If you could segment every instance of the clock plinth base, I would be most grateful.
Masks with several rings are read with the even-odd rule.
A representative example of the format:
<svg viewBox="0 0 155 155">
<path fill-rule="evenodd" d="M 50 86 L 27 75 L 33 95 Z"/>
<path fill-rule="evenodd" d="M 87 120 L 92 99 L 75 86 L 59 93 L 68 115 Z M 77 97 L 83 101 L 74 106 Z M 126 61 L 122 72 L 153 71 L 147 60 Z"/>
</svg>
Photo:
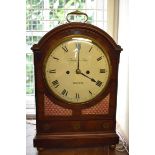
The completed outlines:
<svg viewBox="0 0 155 155">
<path fill-rule="evenodd" d="M 115 133 L 86 133 L 88 134 L 82 133 L 70 133 L 66 134 L 55 134 L 37 135 L 34 139 L 34 147 L 52 148 L 64 148 L 69 147 L 67 148 L 76 147 L 88 147 L 97 146 L 110 145 L 114 145 L 118 143 L 119 142 L 119 138 L 117 134 Z"/>
</svg>

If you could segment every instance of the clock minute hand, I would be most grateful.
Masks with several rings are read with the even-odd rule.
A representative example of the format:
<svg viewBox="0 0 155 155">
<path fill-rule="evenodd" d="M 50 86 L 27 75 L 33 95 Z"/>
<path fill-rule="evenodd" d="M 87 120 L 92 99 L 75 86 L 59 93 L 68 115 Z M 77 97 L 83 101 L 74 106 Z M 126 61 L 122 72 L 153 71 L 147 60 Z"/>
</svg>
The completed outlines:
<svg viewBox="0 0 155 155">
<path fill-rule="evenodd" d="M 92 78 L 89 77 L 81 72 L 80 74 L 86 77 L 92 81 L 92 82 L 96 82 L 96 80 Z"/>
<path fill-rule="evenodd" d="M 81 45 L 80 43 L 76 43 L 76 47 L 78 50 L 78 59 L 77 70 L 79 70 L 79 57 L 80 53 Z"/>
</svg>

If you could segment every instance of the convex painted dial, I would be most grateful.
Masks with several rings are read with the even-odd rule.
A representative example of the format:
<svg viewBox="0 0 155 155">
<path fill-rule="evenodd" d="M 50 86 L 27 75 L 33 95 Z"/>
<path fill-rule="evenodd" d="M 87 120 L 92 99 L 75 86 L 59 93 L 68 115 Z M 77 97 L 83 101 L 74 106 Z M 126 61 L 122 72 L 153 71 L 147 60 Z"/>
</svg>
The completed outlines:
<svg viewBox="0 0 155 155">
<path fill-rule="evenodd" d="M 83 38 L 74 38 L 74 37 L 60 43 L 57 47 L 49 51 L 48 57 L 46 57 L 45 61 L 45 65 L 44 69 L 46 82 L 51 92 L 55 94 L 58 99 L 65 101 L 70 104 L 79 103 L 83 104 L 88 102 L 96 97 L 105 90 L 105 86 L 106 87 L 109 80 L 110 74 L 110 63 L 106 53 L 105 49 L 101 49 L 99 46 L 89 39 Z"/>
</svg>

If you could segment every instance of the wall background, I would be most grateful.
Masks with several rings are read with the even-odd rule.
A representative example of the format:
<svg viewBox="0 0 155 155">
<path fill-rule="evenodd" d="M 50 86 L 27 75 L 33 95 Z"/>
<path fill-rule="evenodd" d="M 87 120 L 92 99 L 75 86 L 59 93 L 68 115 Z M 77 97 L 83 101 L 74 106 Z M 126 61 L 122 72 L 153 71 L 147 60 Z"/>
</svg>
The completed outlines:
<svg viewBox="0 0 155 155">
<path fill-rule="evenodd" d="M 123 50 L 120 55 L 119 73 L 118 82 L 118 89 L 117 108 L 117 117 L 116 117 L 119 129 L 121 129 L 121 131 L 119 131 L 123 137 L 124 137 L 128 144 L 129 140 L 129 91 L 128 93 L 129 85 L 129 78 L 128 80 L 129 72 L 129 65 L 128 61 L 129 57 L 129 38 L 128 34 L 129 28 L 129 8 L 128 10 L 129 5 L 128 0 L 120 0 L 119 3 L 119 9 L 118 28 L 118 43 L 123 49 Z"/>
</svg>

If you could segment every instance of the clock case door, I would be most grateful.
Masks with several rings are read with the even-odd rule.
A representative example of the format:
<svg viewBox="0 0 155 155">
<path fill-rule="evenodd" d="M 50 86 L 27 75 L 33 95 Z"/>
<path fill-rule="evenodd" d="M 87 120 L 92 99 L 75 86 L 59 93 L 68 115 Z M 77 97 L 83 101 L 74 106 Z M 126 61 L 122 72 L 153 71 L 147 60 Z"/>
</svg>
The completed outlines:
<svg viewBox="0 0 155 155">
<path fill-rule="evenodd" d="M 35 88 L 36 110 L 36 135 L 34 139 L 34 147 L 44 147 L 48 148 L 57 147 L 73 147 L 90 146 L 110 144 L 116 144 L 119 140 L 118 136 L 115 131 L 116 127 L 116 114 L 117 94 L 118 72 L 119 57 L 122 49 L 119 45 L 117 45 L 113 39 L 104 31 L 95 26 L 89 24 L 83 23 L 73 23 L 69 23 L 61 25 L 50 31 L 42 37 L 38 44 L 34 44 L 32 48 L 34 55 L 35 82 Z M 94 100 L 88 103 L 81 105 L 74 105 L 65 103 L 59 100 L 52 94 L 50 92 L 46 84 L 44 77 L 44 61 L 48 53 L 49 49 L 54 48 L 65 38 L 72 36 L 83 36 L 91 39 L 95 42 L 102 48 L 106 49 L 111 65 L 111 76 L 108 84 L 104 92 Z M 109 94 L 109 102 L 108 113 L 102 114 L 91 114 L 83 115 L 81 110 L 85 109 L 90 108 L 96 104 L 101 100 L 108 96 Z M 45 110 L 45 100 L 48 100 L 49 104 L 55 104 L 55 106 L 59 107 L 69 110 L 64 112 L 58 110 L 55 115 L 46 115 Z M 68 113 L 68 115 L 64 114 Z"/>
</svg>

